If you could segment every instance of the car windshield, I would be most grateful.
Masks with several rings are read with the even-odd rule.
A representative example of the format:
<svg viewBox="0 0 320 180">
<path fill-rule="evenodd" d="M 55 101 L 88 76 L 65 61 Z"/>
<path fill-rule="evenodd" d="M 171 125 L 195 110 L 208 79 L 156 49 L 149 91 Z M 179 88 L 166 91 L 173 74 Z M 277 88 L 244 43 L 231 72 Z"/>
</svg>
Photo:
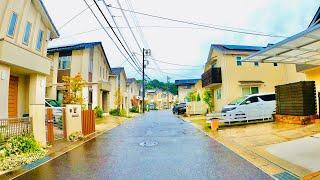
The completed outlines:
<svg viewBox="0 0 320 180">
<path fill-rule="evenodd" d="M 60 102 L 59 104 L 56 100 L 48 99 L 50 100 L 46 100 L 48 104 L 49 104 L 54 107 L 60 107 Z"/>
<path fill-rule="evenodd" d="M 229 105 L 235 105 L 239 104 L 245 100 L 248 96 L 242 96 L 244 97 L 240 97 L 236 99 L 229 103 Z"/>
</svg>

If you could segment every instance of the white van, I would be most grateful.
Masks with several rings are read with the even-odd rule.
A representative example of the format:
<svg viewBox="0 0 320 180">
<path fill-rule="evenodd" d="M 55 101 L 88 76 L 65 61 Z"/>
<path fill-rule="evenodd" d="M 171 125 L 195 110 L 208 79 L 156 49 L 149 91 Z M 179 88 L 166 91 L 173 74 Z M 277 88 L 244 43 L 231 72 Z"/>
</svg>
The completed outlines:
<svg viewBox="0 0 320 180">
<path fill-rule="evenodd" d="M 224 106 L 221 112 L 222 114 L 222 118 L 226 121 L 244 121 L 262 119 L 271 119 L 273 114 L 275 114 L 276 107 L 276 103 L 275 99 L 276 97 L 274 93 L 266 93 L 264 94 L 255 94 L 242 97 L 235 100 L 228 104 L 229 105 Z"/>
</svg>

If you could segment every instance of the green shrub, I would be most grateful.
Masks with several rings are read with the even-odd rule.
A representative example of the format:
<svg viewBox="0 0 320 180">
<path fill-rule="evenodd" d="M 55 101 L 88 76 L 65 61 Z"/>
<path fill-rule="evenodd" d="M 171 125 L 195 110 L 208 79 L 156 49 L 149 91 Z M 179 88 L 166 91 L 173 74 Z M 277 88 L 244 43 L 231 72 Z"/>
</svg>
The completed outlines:
<svg viewBox="0 0 320 180">
<path fill-rule="evenodd" d="M 123 117 L 127 117 L 127 113 L 125 109 L 121 109 L 123 110 L 120 110 L 120 116 Z"/>
<path fill-rule="evenodd" d="M 40 145 L 32 136 L 28 135 L 18 135 L 20 136 L 15 136 L 10 138 L 1 146 L 0 147 L 0 171 L 3 171 L 15 168 L 24 164 L 30 163 L 45 156 L 46 152 Z"/>
<path fill-rule="evenodd" d="M 95 115 L 96 117 L 101 118 L 103 117 L 103 113 L 104 113 L 101 107 L 100 106 L 96 106 L 94 109 Z"/>
<path fill-rule="evenodd" d="M 110 110 L 109 114 L 115 116 L 119 116 L 120 115 L 120 111 L 117 109 L 114 109 Z"/>
<path fill-rule="evenodd" d="M 4 143 L 5 139 L 4 135 L 0 133 L 0 145 Z"/>
<path fill-rule="evenodd" d="M 18 135 L 20 136 L 15 136 L 8 139 L 6 143 L 2 146 L 1 150 L 4 150 L 6 155 L 6 156 L 15 155 L 23 153 L 31 153 L 39 151 L 43 150 L 42 149 L 42 147 L 40 145 L 32 136 L 28 135 Z"/>
<path fill-rule="evenodd" d="M 135 113 L 139 113 L 139 111 L 138 107 L 133 107 L 129 109 L 130 112 Z"/>
<path fill-rule="evenodd" d="M 70 140 L 68 141 L 74 142 L 75 141 L 82 140 L 84 137 L 82 133 L 80 132 L 73 132 L 75 133 L 71 133 L 68 138 Z"/>
</svg>

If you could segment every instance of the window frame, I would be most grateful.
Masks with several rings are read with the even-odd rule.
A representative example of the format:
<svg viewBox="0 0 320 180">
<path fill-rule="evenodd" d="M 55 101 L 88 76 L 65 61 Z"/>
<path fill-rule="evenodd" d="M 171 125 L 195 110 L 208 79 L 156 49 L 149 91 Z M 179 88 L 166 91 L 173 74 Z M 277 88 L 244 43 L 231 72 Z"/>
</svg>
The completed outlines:
<svg viewBox="0 0 320 180">
<path fill-rule="evenodd" d="M 38 32 L 38 35 L 36 45 L 36 50 L 40 52 L 42 50 L 43 42 L 44 32 L 41 28 Z M 40 45 L 40 47 L 37 46 Z M 41 37 L 40 35 L 41 33 Z"/>
<path fill-rule="evenodd" d="M 32 23 L 30 21 L 26 21 L 26 23 L 24 33 L 22 39 L 22 43 L 27 46 L 29 45 L 31 33 L 32 31 Z M 26 39 L 27 31 L 29 33 L 27 39 L 27 42 L 25 42 L 25 37 Z M 28 25 L 30 25 L 30 27 L 29 32 L 27 30 Z"/>
<path fill-rule="evenodd" d="M 216 99 L 219 100 L 222 98 L 221 88 L 218 88 L 216 91 Z"/>
<path fill-rule="evenodd" d="M 238 66 L 242 66 L 242 57 L 240 56 L 236 56 L 236 65 Z"/>
<path fill-rule="evenodd" d="M 9 23 L 7 29 L 6 35 L 11 38 L 14 38 L 16 29 L 17 22 L 18 20 L 18 14 L 16 12 L 12 11 L 9 21 Z M 14 14 L 16 18 L 15 21 L 15 22 L 13 26 L 13 30 L 12 34 L 13 35 L 9 34 L 9 32 L 11 28 L 12 20 Z"/>
<path fill-rule="evenodd" d="M 59 63 L 58 61 L 58 70 L 67 70 L 71 69 L 71 56 L 60 56 L 58 59 Z M 65 57 L 66 58 L 68 58 L 69 63 L 69 67 L 67 68 L 61 68 L 61 64 L 64 64 L 60 62 L 62 61 L 66 61 Z"/>
<path fill-rule="evenodd" d="M 259 67 L 259 62 L 254 62 L 254 66 L 257 67 Z"/>
</svg>

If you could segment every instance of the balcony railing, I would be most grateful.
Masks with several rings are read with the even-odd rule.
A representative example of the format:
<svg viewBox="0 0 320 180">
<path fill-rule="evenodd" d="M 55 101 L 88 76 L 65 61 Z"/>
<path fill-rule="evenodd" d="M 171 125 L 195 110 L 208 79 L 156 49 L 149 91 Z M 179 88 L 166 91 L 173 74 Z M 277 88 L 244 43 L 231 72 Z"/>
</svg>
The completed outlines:
<svg viewBox="0 0 320 180">
<path fill-rule="evenodd" d="M 209 70 L 202 74 L 202 86 L 205 87 L 209 86 L 210 85 L 218 84 L 222 83 L 221 68 L 215 67 L 210 68 Z"/>
</svg>

